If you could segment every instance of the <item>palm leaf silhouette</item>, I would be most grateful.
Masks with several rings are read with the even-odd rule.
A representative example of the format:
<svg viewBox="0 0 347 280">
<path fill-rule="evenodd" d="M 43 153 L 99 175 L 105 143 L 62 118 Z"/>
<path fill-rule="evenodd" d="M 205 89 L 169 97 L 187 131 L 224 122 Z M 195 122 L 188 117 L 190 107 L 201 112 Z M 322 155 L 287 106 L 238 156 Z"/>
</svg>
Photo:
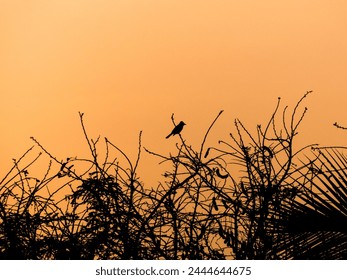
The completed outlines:
<svg viewBox="0 0 347 280">
<path fill-rule="evenodd" d="M 326 148 L 322 149 L 315 149 L 316 158 L 299 171 L 301 177 L 295 182 L 301 184 L 299 193 L 295 199 L 288 199 L 284 203 L 283 208 L 279 216 L 269 218 L 272 225 L 272 231 L 277 231 L 276 239 L 273 244 L 273 251 L 277 258 L 290 259 L 347 259 L 347 159 L 341 150 L 334 148 Z"/>
</svg>

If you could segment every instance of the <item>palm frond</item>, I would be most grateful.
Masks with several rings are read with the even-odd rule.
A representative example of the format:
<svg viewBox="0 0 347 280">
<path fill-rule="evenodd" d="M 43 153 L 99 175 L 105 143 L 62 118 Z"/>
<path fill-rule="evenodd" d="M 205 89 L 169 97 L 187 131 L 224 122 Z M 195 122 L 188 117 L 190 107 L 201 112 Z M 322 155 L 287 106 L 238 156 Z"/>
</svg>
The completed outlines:
<svg viewBox="0 0 347 280">
<path fill-rule="evenodd" d="M 286 199 L 283 203 L 283 208 L 276 218 L 269 218 L 270 230 L 277 231 L 276 238 L 273 243 L 273 254 L 276 258 L 295 259 L 347 259 L 347 159 L 341 150 L 331 148 L 329 149 L 315 149 L 314 152 L 318 154 L 315 160 L 308 164 L 306 168 L 299 171 L 302 180 L 301 190 L 295 199 Z"/>
</svg>

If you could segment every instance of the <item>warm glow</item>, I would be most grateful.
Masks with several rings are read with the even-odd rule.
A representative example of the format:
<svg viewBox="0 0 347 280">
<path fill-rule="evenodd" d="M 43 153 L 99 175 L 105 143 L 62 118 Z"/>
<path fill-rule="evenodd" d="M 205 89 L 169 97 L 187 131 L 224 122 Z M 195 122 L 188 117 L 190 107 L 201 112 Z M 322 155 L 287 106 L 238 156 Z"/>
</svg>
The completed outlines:
<svg viewBox="0 0 347 280">
<path fill-rule="evenodd" d="M 86 124 L 91 137 L 106 136 L 135 159 L 139 131 L 143 130 L 143 146 L 166 154 L 173 149 L 175 138 L 164 139 L 172 129 L 171 114 L 175 113 L 176 121 L 183 120 L 187 125 L 184 129 L 184 137 L 194 145 L 198 145 L 211 122 L 221 109 L 226 110 L 212 132 L 211 143 L 215 144 L 218 139 L 225 139 L 232 128 L 233 118 L 240 118 L 250 127 L 268 120 L 280 95 L 284 105 L 292 106 L 308 90 L 315 91 L 304 103 L 310 109 L 300 132 L 303 144 L 317 142 L 323 145 L 347 145 L 347 133 L 332 126 L 336 121 L 347 127 L 347 119 L 345 114 L 347 86 L 346 72 L 347 58 L 347 1 L 301 0 L 284 1 L 272 0 L 259 1 L 243 0 L 211 1 L 203 0 L 167 1 L 111 0 L 96 1 L 88 0 L 33 1 L 12 0 L 0 2 L 0 54 L 1 134 L 0 148 L 1 176 L 12 163 L 10 159 L 18 157 L 32 144 L 29 137 L 34 136 L 52 153 L 61 158 L 85 154 L 87 150 L 78 119 L 78 111 L 84 112 Z M 154 183 L 160 180 L 160 173 L 157 169 L 158 159 L 144 153 L 140 176 L 146 181 Z"/>
</svg>

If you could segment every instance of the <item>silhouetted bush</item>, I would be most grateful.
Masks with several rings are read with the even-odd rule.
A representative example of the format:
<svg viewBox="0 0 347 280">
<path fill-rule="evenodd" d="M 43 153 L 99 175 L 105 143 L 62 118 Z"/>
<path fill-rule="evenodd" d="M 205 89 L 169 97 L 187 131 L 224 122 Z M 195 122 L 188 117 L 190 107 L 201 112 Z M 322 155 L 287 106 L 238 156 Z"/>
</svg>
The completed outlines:
<svg viewBox="0 0 347 280">
<path fill-rule="evenodd" d="M 34 145 L 18 160 L 14 160 L 13 167 L 0 182 L 0 259 L 342 259 L 347 257 L 347 231 L 346 227 L 347 211 L 347 160 L 343 153 L 343 148 L 320 148 L 316 145 L 310 145 L 296 150 L 295 140 L 306 110 L 300 107 L 309 91 L 299 101 L 290 114 L 287 107 L 280 111 L 280 98 L 269 121 L 264 127 L 257 125 L 255 133 L 251 133 L 239 119 L 235 120 L 235 128 L 229 139 L 219 141 L 216 146 L 206 147 L 206 141 L 215 123 L 221 115 L 222 110 L 210 125 L 200 146 L 197 150 L 178 134 L 176 148 L 167 156 L 148 149 L 143 150 L 156 157 L 167 166 L 162 182 L 153 188 L 145 186 L 138 177 L 137 170 L 143 148 L 139 134 L 138 154 L 134 164 L 123 151 L 106 138 L 102 141 L 90 139 L 85 128 L 82 112 L 80 116 L 81 125 L 90 153 L 89 159 L 75 157 L 59 160 L 48 151 L 33 137 Z M 31 167 L 44 157 L 49 157 L 47 170 L 41 178 L 31 177 Z M 36 148 L 42 150 L 30 160 Z"/>
</svg>

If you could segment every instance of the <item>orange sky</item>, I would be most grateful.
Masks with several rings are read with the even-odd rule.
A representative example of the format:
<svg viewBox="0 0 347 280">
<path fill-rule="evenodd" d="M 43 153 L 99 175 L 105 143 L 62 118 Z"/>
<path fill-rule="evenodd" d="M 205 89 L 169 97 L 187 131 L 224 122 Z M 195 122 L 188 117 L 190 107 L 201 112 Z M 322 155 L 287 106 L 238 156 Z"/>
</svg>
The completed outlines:
<svg viewBox="0 0 347 280">
<path fill-rule="evenodd" d="M 315 90 L 304 104 L 310 109 L 301 130 L 300 140 L 304 143 L 318 142 L 324 145 L 347 144 L 347 133 L 331 126 L 336 121 L 347 127 L 346 107 L 347 95 L 347 0 L 265 0 L 261 1 L 249 0 L 145 0 L 61 0 L 57 1 L 37 0 L 0 0 L 0 92 L 1 96 L 0 125 L 2 136 L 0 142 L 0 161 L 3 169 L 11 164 L 11 158 L 20 156 L 32 143 L 29 137 L 34 136 L 58 158 L 84 154 L 87 150 L 79 123 L 78 111 L 84 112 L 86 124 L 91 137 L 106 136 L 132 157 L 137 150 L 138 132 L 143 130 L 143 146 L 165 154 L 174 149 L 175 138 L 164 139 L 172 128 L 170 117 L 174 112 L 177 120 L 184 120 L 187 124 L 182 134 L 191 143 L 197 147 L 210 123 L 221 109 L 225 111 L 213 132 L 212 143 L 226 138 L 232 127 L 233 119 L 238 117 L 251 128 L 269 118 L 279 95 L 285 105 L 293 105 L 308 90 Z M 142 178 L 155 172 L 157 160 L 144 153 Z"/>
</svg>

